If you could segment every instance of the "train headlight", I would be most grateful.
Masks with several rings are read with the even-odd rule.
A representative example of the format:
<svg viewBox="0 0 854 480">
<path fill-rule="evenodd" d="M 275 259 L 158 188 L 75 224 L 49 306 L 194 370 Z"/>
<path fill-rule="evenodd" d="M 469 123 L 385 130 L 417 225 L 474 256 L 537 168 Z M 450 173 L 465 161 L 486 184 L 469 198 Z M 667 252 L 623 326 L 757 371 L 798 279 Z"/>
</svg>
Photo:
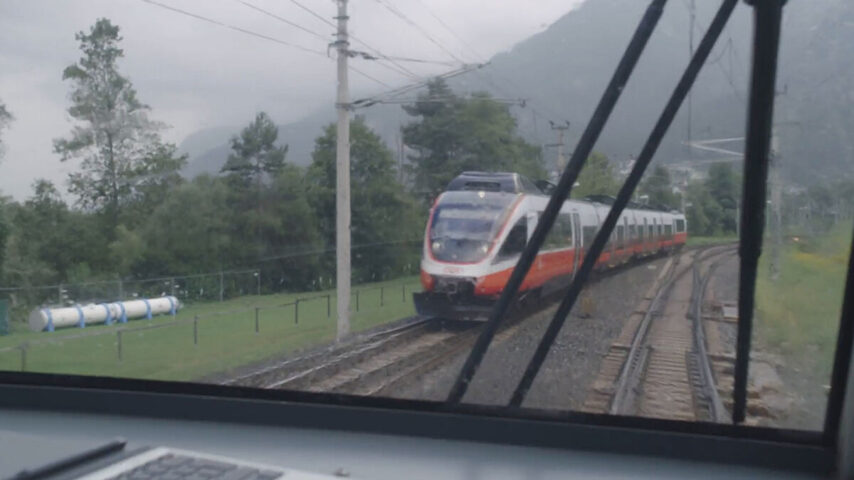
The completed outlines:
<svg viewBox="0 0 854 480">
<path fill-rule="evenodd" d="M 433 251 L 436 252 L 440 251 L 442 246 L 442 243 L 439 241 L 434 241 L 431 246 Z"/>
<path fill-rule="evenodd" d="M 483 244 L 481 247 L 481 251 L 485 254 L 487 253 L 489 249 L 489 245 L 487 243 L 483 243 Z"/>
</svg>

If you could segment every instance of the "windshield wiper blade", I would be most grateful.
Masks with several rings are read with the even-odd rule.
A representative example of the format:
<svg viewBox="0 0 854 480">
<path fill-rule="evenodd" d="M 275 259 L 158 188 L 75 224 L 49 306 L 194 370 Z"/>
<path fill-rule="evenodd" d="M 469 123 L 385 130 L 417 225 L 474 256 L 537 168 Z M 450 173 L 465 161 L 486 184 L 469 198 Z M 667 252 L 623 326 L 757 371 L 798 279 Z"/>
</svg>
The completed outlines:
<svg viewBox="0 0 854 480">
<path fill-rule="evenodd" d="M 459 403 L 464 395 L 512 301 L 515 297 L 537 254 L 544 242 L 563 204 L 569 196 L 571 189 L 602 131 L 634 68 L 660 18 L 667 0 L 652 0 L 639 24 L 604 93 L 557 185 L 528 243 L 514 269 L 491 314 L 452 387 L 446 400 L 448 404 Z"/>
<path fill-rule="evenodd" d="M 673 121 L 682 103 L 690 90 L 739 0 L 724 0 L 690 62 L 677 85 L 645 144 L 629 175 L 623 184 L 589 250 L 585 252 L 583 262 L 540 342 L 513 394 L 510 402 L 510 406 L 520 406 L 543 364 L 567 317 L 590 274 L 606 243 L 656 152 L 660 143 Z"/>
</svg>

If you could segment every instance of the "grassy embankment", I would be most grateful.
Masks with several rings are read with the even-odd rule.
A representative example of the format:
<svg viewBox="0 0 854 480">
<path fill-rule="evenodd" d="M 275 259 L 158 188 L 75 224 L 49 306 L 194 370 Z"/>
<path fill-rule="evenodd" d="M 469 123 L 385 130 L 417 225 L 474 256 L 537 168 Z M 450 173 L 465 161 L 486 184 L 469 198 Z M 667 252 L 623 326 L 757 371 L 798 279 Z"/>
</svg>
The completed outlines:
<svg viewBox="0 0 854 480">
<path fill-rule="evenodd" d="M 69 328 L 50 333 L 29 331 L 22 325 L 16 325 L 10 335 L 0 337 L 0 370 L 21 370 L 21 354 L 19 348 L 3 351 L 6 347 L 16 347 L 26 344 L 26 370 L 30 371 L 168 380 L 190 380 L 272 357 L 290 353 L 333 340 L 336 332 L 336 311 L 334 291 L 284 294 L 240 297 L 222 302 L 211 302 L 189 305 L 175 316 L 158 316 L 151 320 L 133 320 L 124 325 L 90 326 L 83 329 Z M 410 293 L 421 289 L 416 276 L 392 281 L 354 286 L 354 291 L 359 290 L 359 311 L 351 318 L 351 331 L 359 331 L 414 314 Z M 295 323 L 293 306 L 281 306 L 299 298 L 323 296 L 331 293 L 331 316 L 327 317 L 327 301 L 325 297 L 299 302 L 299 323 Z M 122 334 L 122 361 L 118 360 L 118 330 L 125 330 Z M 194 345 L 194 316 L 198 316 L 198 344 Z M 255 307 L 262 307 L 259 311 L 259 333 L 255 333 Z M 380 306 L 380 287 L 384 287 L 383 306 Z M 142 327 L 157 325 L 164 327 L 138 330 Z M 355 294 L 351 306 L 355 310 Z"/>
<path fill-rule="evenodd" d="M 686 244 L 687 247 L 698 246 L 705 246 L 730 243 L 738 242 L 738 237 L 733 235 L 717 236 L 692 236 L 689 234 Z"/>
<path fill-rule="evenodd" d="M 772 282 L 769 275 L 770 247 L 766 244 L 760 264 L 756 295 L 758 320 L 755 338 L 762 348 L 768 348 L 783 355 L 789 365 L 797 366 L 800 370 L 814 378 L 819 385 L 827 384 L 831 371 L 845 283 L 851 237 L 851 224 L 837 227 L 826 236 L 788 241 L 781 251 L 780 273 L 777 282 Z"/>
</svg>

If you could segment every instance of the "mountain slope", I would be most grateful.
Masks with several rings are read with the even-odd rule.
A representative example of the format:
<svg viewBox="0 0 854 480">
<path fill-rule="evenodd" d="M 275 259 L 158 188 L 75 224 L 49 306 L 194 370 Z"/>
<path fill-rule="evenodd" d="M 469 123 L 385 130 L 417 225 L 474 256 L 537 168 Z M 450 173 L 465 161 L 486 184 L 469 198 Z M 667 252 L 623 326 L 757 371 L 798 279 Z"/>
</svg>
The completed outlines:
<svg viewBox="0 0 854 480">
<path fill-rule="evenodd" d="M 571 151 L 593 111 L 648 3 L 640 0 L 588 0 L 543 31 L 516 45 L 509 51 L 495 56 L 486 68 L 452 80 L 453 88 L 462 93 L 486 90 L 501 98 L 527 98 L 526 107 L 511 106 L 522 132 L 530 141 L 544 146 L 557 140 L 546 121 L 570 121 L 572 126 L 567 135 L 567 151 Z M 845 130 L 850 128 L 852 62 L 848 61 L 847 45 L 854 44 L 854 3 L 843 0 L 793 0 L 787 4 L 780 67 L 780 83 L 788 86 L 787 117 L 802 117 L 813 124 L 819 123 L 823 112 L 831 112 L 834 124 L 786 133 L 780 141 L 790 160 L 783 164 L 792 177 L 801 177 L 805 157 L 821 166 L 810 171 L 849 172 L 853 148 Z M 670 1 L 634 73 L 595 148 L 620 162 L 638 153 L 689 59 L 689 16 L 687 2 Z M 744 135 L 752 26 L 752 9 L 740 2 L 694 88 L 691 99 L 693 109 L 690 137 L 695 140 L 735 137 Z M 290 145 L 289 161 L 303 165 L 309 162 L 314 138 L 319 135 L 322 126 L 335 120 L 331 107 L 320 112 L 281 129 L 280 140 Z M 670 163 L 708 157 L 682 145 L 689 138 L 687 104 L 683 107 L 659 149 L 657 160 Z M 398 106 L 380 105 L 359 111 L 390 145 L 396 145 L 400 124 L 411 121 Z M 217 171 L 228 153 L 226 137 L 192 159 L 188 172 Z M 698 2 L 694 41 L 697 45 L 719 2 Z M 549 165 L 554 161 L 555 149 L 546 149 L 544 156 Z M 828 76 L 822 89 L 815 89 Z"/>
</svg>

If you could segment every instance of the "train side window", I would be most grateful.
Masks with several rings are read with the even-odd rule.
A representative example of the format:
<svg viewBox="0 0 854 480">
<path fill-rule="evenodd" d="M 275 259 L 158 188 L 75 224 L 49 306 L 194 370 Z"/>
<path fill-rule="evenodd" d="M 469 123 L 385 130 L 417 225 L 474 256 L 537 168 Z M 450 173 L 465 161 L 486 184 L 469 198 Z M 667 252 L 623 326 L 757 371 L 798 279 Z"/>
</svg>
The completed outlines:
<svg viewBox="0 0 854 480">
<path fill-rule="evenodd" d="M 623 225 L 619 225 L 617 228 L 617 237 L 616 239 L 618 248 L 622 248 L 624 245 L 625 234 L 625 230 Z"/>
<path fill-rule="evenodd" d="M 669 224 L 664 226 L 665 230 L 665 236 L 669 237 L 673 235 L 673 225 L 671 224 Z"/>
<path fill-rule="evenodd" d="M 510 231 L 498 255 L 499 259 L 504 259 L 511 258 L 520 254 L 524 250 L 527 240 L 527 219 L 523 217 L 519 219 Z"/>
<path fill-rule="evenodd" d="M 676 222 L 676 231 L 677 233 L 681 233 L 685 231 L 685 220 L 681 219 L 677 219 Z"/>
<path fill-rule="evenodd" d="M 548 249 L 565 248 L 571 246 L 572 242 L 572 218 L 570 213 L 560 213 L 546 238 L 543 248 Z"/>
</svg>

